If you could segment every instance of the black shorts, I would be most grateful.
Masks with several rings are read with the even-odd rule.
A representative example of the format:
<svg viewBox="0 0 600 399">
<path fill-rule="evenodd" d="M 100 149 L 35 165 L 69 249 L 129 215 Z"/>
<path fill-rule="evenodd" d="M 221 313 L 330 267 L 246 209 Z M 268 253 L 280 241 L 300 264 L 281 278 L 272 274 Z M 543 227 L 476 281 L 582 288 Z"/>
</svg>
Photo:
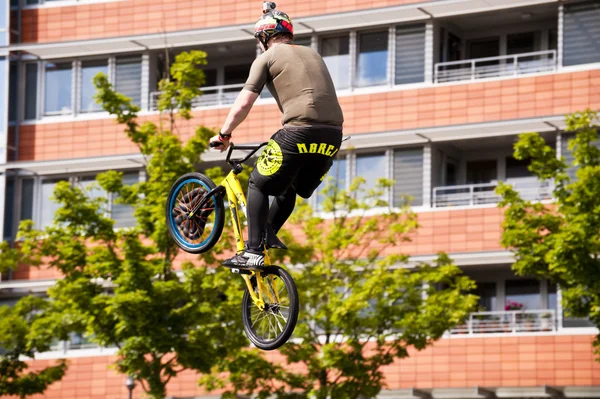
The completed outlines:
<svg viewBox="0 0 600 399">
<path fill-rule="evenodd" d="M 275 196 L 281 195 L 286 192 L 289 187 L 293 187 L 298 195 L 304 198 L 309 198 L 318 187 L 330 168 L 341 146 L 342 132 L 340 128 L 316 127 L 294 127 L 292 128 L 283 128 L 274 134 L 256 163 L 250 178 L 250 182 L 266 195 Z"/>
</svg>

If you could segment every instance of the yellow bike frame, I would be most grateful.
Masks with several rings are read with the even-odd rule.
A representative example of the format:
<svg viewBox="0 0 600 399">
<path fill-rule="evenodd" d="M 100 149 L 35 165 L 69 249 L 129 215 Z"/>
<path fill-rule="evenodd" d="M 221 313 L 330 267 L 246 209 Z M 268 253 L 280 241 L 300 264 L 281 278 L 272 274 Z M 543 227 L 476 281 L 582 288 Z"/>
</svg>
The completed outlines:
<svg viewBox="0 0 600 399">
<path fill-rule="evenodd" d="M 220 184 L 225 188 L 231 213 L 233 226 L 236 242 L 236 248 L 238 253 L 242 252 L 245 246 L 242 231 L 239 212 L 240 207 L 247 218 L 247 202 L 239 180 L 233 169 Z M 242 274 L 254 303 L 260 310 L 264 310 L 263 292 L 266 292 L 272 302 L 279 302 L 278 291 L 273 288 L 273 292 L 267 288 L 263 279 L 260 274 L 252 271 L 251 274 Z M 250 280 L 252 275 L 256 277 L 258 292 L 258 297 L 255 293 Z M 265 251 L 265 266 L 271 265 L 267 251 Z M 274 282 L 269 281 L 270 285 Z M 270 276 L 271 280 L 274 277 Z"/>
</svg>

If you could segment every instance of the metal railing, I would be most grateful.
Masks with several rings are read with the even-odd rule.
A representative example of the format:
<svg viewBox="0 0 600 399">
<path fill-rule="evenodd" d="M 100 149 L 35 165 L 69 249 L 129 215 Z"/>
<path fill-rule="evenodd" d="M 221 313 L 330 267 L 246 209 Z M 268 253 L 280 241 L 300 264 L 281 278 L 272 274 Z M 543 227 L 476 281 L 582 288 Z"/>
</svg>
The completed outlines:
<svg viewBox="0 0 600 399">
<path fill-rule="evenodd" d="M 435 83 L 440 83 L 467 80 L 472 80 L 508 76 L 516 76 L 526 74 L 555 71 L 557 67 L 557 50 L 546 50 L 512 55 L 482 58 L 439 63 L 435 64 Z"/>
<path fill-rule="evenodd" d="M 201 89 L 203 94 L 195 98 L 192 102 L 192 108 L 211 106 L 216 106 L 233 104 L 244 84 L 231 84 L 233 85 L 228 85 L 204 87 Z M 159 91 L 150 93 L 150 105 L 149 103 L 150 110 L 155 111 L 158 109 L 158 102 L 162 92 Z"/>
<path fill-rule="evenodd" d="M 51 344 L 50 349 L 52 351 L 56 351 L 65 352 L 69 350 L 80 349 L 86 349 L 101 348 L 100 345 L 93 342 L 87 337 L 83 336 L 79 334 L 72 333 L 70 339 L 66 341 L 55 341 Z"/>
<path fill-rule="evenodd" d="M 488 183 L 435 187 L 433 190 L 433 207 L 470 206 L 477 205 L 498 203 L 501 198 L 495 191 L 498 184 L 497 182 Z M 523 199 L 531 201 L 542 201 L 552 199 L 552 195 L 554 186 L 551 181 L 540 182 L 537 178 L 525 178 L 521 179 L 510 179 L 505 182 L 511 185 L 520 194 Z"/>
<path fill-rule="evenodd" d="M 539 332 L 547 332 L 556 331 L 557 327 L 556 311 L 552 309 L 550 310 L 528 310 L 481 312 L 472 313 L 466 323 L 449 330 L 450 334 L 479 334 L 502 333 Z"/>
</svg>

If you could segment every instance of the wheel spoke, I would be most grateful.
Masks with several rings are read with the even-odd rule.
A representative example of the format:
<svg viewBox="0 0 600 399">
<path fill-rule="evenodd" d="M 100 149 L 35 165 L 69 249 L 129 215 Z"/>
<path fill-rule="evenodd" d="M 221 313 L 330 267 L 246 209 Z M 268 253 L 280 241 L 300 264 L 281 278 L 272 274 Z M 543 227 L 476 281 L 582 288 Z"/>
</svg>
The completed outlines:
<svg viewBox="0 0 600 399">
<path fill-rule="evenodd" d="M 280 322 L 278 318 L 277 319 L 277 314 L 271 310 L 271 313 L 274 317 L 275 315 L 275 320 L 281 332 L 283 332 L 283 327 L 282 327 Z M 287 323 L 287 319 L 286 321 L 285 318 L 282 317 L 285 323 Z"/>
<path fill-rule="evenodd" d="M 254 325 L 258 322 L 262 320 L 266 317 L 266 313 L 264 313 L 263 312 L 262 317 L 258 318 L 253 322 L 252 327 L 254 327 Z"/>
</svg>

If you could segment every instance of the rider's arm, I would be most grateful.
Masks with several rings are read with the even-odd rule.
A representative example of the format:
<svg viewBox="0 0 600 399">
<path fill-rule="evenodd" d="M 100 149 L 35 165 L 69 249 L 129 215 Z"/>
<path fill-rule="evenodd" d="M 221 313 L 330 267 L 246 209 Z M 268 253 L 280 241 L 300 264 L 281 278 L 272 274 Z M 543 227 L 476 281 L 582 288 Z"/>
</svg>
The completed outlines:
<svg viewBox="0 0 600 399">
<path fill-rule="evenodd" d="M 249 90 L 243 89 L 238 96 L 231 109 L 221 130 L 221 132 L 225 135 L 231 134 L 245 119 L 250 111 L 259 94 Z"/>
<path fill-rule="evenodd" d="M 243 122 L 266 83 L 268 75 L 268 57 L 264 54 L 255 59 L 250 69 L 248 78 L 242 90 L 231 109 L 221 131 L 225 135 L 231 134 L 233 130 Z"/>
</svg>

